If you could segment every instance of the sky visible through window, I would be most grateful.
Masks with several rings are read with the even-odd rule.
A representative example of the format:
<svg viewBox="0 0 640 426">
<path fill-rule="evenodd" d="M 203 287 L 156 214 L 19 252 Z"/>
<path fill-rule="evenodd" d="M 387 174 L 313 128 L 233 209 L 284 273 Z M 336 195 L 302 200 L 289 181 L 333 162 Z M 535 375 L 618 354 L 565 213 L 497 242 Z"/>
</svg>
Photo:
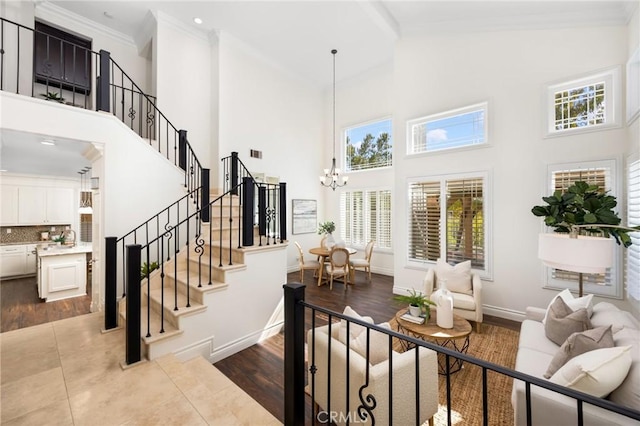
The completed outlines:
<svg viewBox="0 0 640 426">
<path fill-rule="evenodd" d="M 475 111 L 470 113 L 462 114 L 437 120 L 430 121 L 426 123 L 426 142 L 429 150 L 432 150 L 457 147 L 484 142 L 484 115 L 483 111 Z"/>
<path fill-rule="evenodd" d="M 387 133 L 391 136 L 391 131 L 392 123 L 390 119 L 387 120 L 379 121 L 347 129 L 345 132 L 346 137 L 349 139 L 349 143 L 355 147 L 358 148 L 367 134 L 371 134 L 374 138 L 375 141 L 381 133 Z"/>
</svg>

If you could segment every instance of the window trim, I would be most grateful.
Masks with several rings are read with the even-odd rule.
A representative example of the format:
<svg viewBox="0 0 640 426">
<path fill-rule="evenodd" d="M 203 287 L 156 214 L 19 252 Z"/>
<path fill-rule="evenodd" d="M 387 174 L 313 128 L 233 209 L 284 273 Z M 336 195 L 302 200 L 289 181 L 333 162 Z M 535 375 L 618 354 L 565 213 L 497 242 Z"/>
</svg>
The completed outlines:
<svg viewBox="0 0 640 426">
<path fill-rule="evenodd" d="M 341 155 L 344 160 L 344 172 L 349 174 L 354 173 L 377 171 L 391 169 L 393 166 L 394 157 L 393 152 L 394 143 L 393 126 L 393 117 L 389 115 L 384 117 L 368 120 L 343 127 L 341 134 L 342 150 L 342 154 Z M 349 161 L 346 150 L 347 148 L 347 131 L 359 127 L 363 127 L 375 123 L 382 122 L 385 121 L 390 121 L 391 125 L 390 140 L 391 138 L 391 164 L 384 166 L 360 169 L 354 170 L 348 169 L 348 161 Z"/>
<path fill-rule="evenodd" d="M 405 210 L 405 223 L 411 224 L 411 203 L 410 188 L 411 184 L 428 181 L 440 181 L 440 186 L 441 200 L 446 199 L 446 182 L 452 180 L 456 180 L 468 178 L 483 178 L 483 209 L 485 253 L 485 266 L 482 270 L 474 268 L 471 270 L 478 274 L 482 280 L 489 281 L 493 281 L 493 192 L 493 175 L 492 170 L 487 169 L 467 172 L 425 175 L 407 178 L 406 183 L 406 187 L 407 206 Z M 410 259 L 408 249 L 403 252 L 407 268 L 426 269 L 435 267 L 437 261 Z M 447 224 L 446 220 L 447 208 L 440 208 L 440 232 L 441 238 L 447 238 L 446 228 Z M 440 257 L 446 254 L 446 245 L 441 242 L 440 249 Z M 408 225 L 406 237 L 410 239 L 411 228 Z"/>
<path fill-rule="evenodd" d="M 344 198 L 347 193 L 359 192 L 363 193 L 363 244 L 347 242 L 346 236 L 346 232 L 343 226 L 340 226 L 340 238 L 346 242 L 352 248 L 364 249 L 370 239 L 367 235 L 367 229 L 370 231 L 370 225 L 368 219 L 370 210 L 369 209 L 368 198 L 366 194 L 370 192 L 374 192 L 379 193 L 383 191 L 388 191 L 390 198 L 390 221 L 389 225 L 390 239 L 390 247 L 381 247 L 377 238 L 375 241 L 374 251 L 384 253 L 393 253 L 394 249 L 394 241 L 393 237 L 394 229 L 394 193 L 393 188 L 386 186 L 381 187 L 357 188 L 344 189 L 340 192 L 339 201 L 339 205 L 340 213 L 339 220 L 342 224 L 344 214 L 343 205 Z M 370 236 L 370 232 L 368 234 Z"/>
<path fill-rule="evenodd" d="M 635 158 L 629 157 L 627 164 L 626 174 L 627 186 L 627 222 L 628 226 L 640 226 L 640 193 L 635 194 L 634 198 L 631 197 L 631 179 L 640 177 L 640 157 L 636 156 Z M 640 264 L 636 259 L 633 263 L 629 260 L 633 254 L 640 254 L 640 237 L 634 237 L 634 233 L 630 233 L 633 245 L 625 250 L 626 259 L 624 279 L 627 297 L 635 300 L 640 301 L 640 284 L 636 284 L 636 288 L 634 288 L 633 292 L 629 292 L 630 275 L 636 278 L 640 277 Z M 638 191 L 637 187 L 633 190 Z"/>
<path fill-rule="evenodd" d="M 622 109 L 621 66 L 613 67 L 576 76 L 567 80 L 563 80 L 549 83 L 545 86 L 544 103 L 544 109 L 546 110 L 543 137 L 548 138 L 573 135 L 599 131 L 622 127 Z M 559 91 L 581 87 L 603 81 L 605 82 L 605 103 L 612 106 L 606 108 L 605 123 L 596 125 L 557 130 L 555 128 L 555 94 Z"/>
<path fill-rule="evenodd" d="M 622 207 L 621 198 L 622 191 L 618 165 L 620 163 L 619 159 L 604 159 L 591 161 L 549 164 L 547 167 L 547 180 L 543 197 L 554 192 L 552 174 L 555 172 L 566 170 L 575 170 L 599 168 L 609 168 L 609 174 L 611 179 L 610 188 L 611 195 L 614 195 L 618 201 L 617 209 L 618 215 Z M 605 286 L 584 282 L 584 294 L 593 294 L 600 297 L 619 299 L 623 299 L 622 266 L 622 259 L 621 252 L 618 247 L 614 242 L 614 250 L 613 265 L 611 269 L 611 286 Z M 574 291 L 577 289 L 577 282 L 571 282 L 567 283 L 553 278 L 553 268 L 544 266 L 544 276 L 543 289 L 561 290 L 568 289 Z M 553 229 L 545 226 L 542 221 L 542 233 L 548 233 L 553 232 Z"/>
<path fill-rule="evenodd" d="M 473 104 L 453 109 L 408 120 L 406 123 L 406 154 L 408 157 L 429 155 L 436 155 L 444 153 L 457 152 L 472 149 L 486 148 L 492 145 L 489 136 L 489 121 L 490 117 L 488 101 L 484 101 Z M 413 132 L 413 126 L 426 122 L 462 115 L 466 113 L 476 112 L 480 110 L 484 111 L 484 143 L 466 145 L 458 147 L 443 148 L 434 150 L 426 150 L 418 152 L 413 152 L 413 140 L 412 136 Z"/>
</svg>

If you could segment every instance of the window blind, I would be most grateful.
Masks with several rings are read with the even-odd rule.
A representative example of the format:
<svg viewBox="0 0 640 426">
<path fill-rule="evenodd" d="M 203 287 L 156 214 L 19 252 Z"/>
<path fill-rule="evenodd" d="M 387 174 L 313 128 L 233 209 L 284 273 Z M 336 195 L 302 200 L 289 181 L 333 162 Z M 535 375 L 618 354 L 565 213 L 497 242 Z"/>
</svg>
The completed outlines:
<svg viewBox="0 0 640 426">
<path fill-rule="evenodd" d="M 341 194 L 340 204 L 341 208 L 340 223 L 341 237 L 348 245 L 364 246 L 370 240 L 375 241 L 378 248 L 392 249 L 391 224 L 391 190 L 370 190 L 368 191 L 346 191 Z"/>
<path fill-rule="evenodd" d="M 447 204 L 446 226 L 447 230 L 447 262 L 456 264 L 470 259 L 474 268 L 484 268 L 483 182 L 479 177 L 474 179 L 467 179 L 451 180 L 446 182 Z"/>
<path fill-rule="evenodd" d="M 430 182 L 412 182 L 409 187 L 410 229 L 408 240 L 409 259 L 435 261 L 440 257 L 441 247 L 441 233 L 440 224 L 441 208 L 440 204 L 441 192 L 441 186 L 439 181 L 434 181 Z"/>
<path fill-rule="evenodd" d="M 629 296 L 640 301 L 640 232 L 629 233 L 633 244 L 627 248 L 626 271 L 627 292 Z M 640 160 L 637 160 L 629 165 L 628 176 L 628 201 L 627 218 L 629 226 L 640 226 Z"/>
</svg>

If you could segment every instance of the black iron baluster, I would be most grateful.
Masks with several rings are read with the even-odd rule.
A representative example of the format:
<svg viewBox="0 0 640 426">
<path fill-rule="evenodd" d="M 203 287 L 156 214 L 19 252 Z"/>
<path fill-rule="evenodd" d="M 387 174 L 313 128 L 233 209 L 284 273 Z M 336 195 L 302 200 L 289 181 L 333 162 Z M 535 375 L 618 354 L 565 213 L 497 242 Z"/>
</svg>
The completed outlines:
<svg viewBox="0 0 640 426">
<path fill-rule="evenodd" d="M 218 247 L 219 255 L 219 267 L 223 267 L 222 260 L 222 250 L 223 246 L 222 242 L 223 222 L 223 202 L 224 198 L 220 198 L 219 225 Z"/>
<path fill-rule="evenodd" d="M 206 207 L 209 211 L 209 219 L 210 217 L 209 224 L 209 262 L 208 271 L 209 277 L 208 285 L 212 285 L 212 253 L 213 249 L 212 242 L 212 229 L 213 225 L 211 222 L 213 206 L 209 203 Z"/>
<path fill-rule="evenodd" d="M 190 305 L 190 258 L 191 254 L 190 249 L 190 237 L 191 235 L 189 230 L 190 222 L 188 215 L 188 210 L 187 210 L 186 229 L 186 242 L 187 264 L 187 288 L 186 286 L 187 294 L 187 307 L 191 306 Z M 176 296 L 176 305 L 177 303 L 177 294 Z M 188 202 L 187 204 L 187 209 L 188 209 Z"/>
<path fill-rule="evenodd" d="M 233 234 L 233 198 L 231 195 L 229 198 L 230 202 L 229 203 L 229 265 L 233 264 L 232 258 L 233 254 L 232 248 Z"/>
<path fill-rule="evenodd" d="M 151 295 L 150 282 L 150 258 L 149 247 L 147 244 L 146 249 L 146 262 L 147 266 L 145 274 L 147 281 L 147 331 L 146 338 L 151 337 L 150 328 L 150 318 L 151 306 L 150 299 Z"/>
<path fill-rule="evenodd" d="M 482 369 L 483 398 L 483 424 L 486 426 L 489 424 L 488 421 L 488 397 L 487 370 L 484 366 Z"/>
</svg>

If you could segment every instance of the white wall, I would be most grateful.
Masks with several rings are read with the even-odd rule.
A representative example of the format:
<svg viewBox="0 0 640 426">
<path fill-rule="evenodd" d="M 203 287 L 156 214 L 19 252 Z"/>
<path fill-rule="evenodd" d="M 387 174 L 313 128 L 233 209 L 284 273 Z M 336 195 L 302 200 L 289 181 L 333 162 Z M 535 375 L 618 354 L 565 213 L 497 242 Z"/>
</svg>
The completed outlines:
<svg viewBox="0 0 640 426">
<path fill-rule="evenodd" d="M 320 187 L 318 180 L 323 152 L 323 104 L 320 90 L 307 85 L 262 58 L 242 42 L 223 32 L 220 36 L 219 47 L 219 158 L 227 156 L 233 151 L 238 152 L 241 159 L 250 171 L 264 173 L 268 176 L 278 176 L 282 182 L 287 182 L 287 219 L 288 237 L 290 241 L 298 240 L 305 249 L 319 245 L 320 236 L 314 234 L 291 235 L 291 199 L 317 199 L 319 212 L 324 208 L 322 198 L 327 190 Z M 286 264 L 291 268 L 297 264 L 295 247 L 290 244 Z M 249 149 L 262 150 L 262 159 L 249 158 Z"/>
<path fill-rule="evenodd" d="M 390 118 L 393 114 L 393 68 L 391 64 L 387 64 L 357 77 L 339 83 L 336 88 L 336 157 L 339 169 L 345 170 L 344 141 L 344 129 L 369 121 Z M 371 188 L 392 190 L 393 200 L 398 197 L 393 188 L 394 173 L 393 168 L 378 170 L 365 170 L 348 173 L 349 180 L 347 185 L 334 191 L 323 187 L 326 209 L 320 214 L 320 218 L 333 219 L 339 228 L 340 193 L 344 191 L 366 190 Z M 332 108 L 333 96 L 331 88 L 325 92 L 325 132 L 327 136 L 323 139 L 324 149 L 321 166 L 317 172 L 319 176 L 321 169 L 330 167 L 333 140 L 331 136 L 332 128 Z M 394 269 L 394 250 L 384 250 L 375 246 L 372 258 L 372 271 L 380 274 L 393 275 Z M 364 246 L 358 248 L 359 252 L 355 257 L 364 257 Z M 339 73 L 339 61 L 349 60 L 337 57 L 336 72 Z M 391 141 L 394 145 L 401 143 L 394 134 Z M 394 210 L 393 223 L 398 215 Z M 338 228 L 336 234 L 341 233 Z"/>
<path fill-rule="evenodd" d="M 545 306 L 557 291 L 542 289 L 544 267 L 537 258 L 537 235 L 543 228 L 542 221 L 530 212 L 531 207 L 541 203 L 541 197 L 546 195 L 546 168 L 548 164 L 613 158 L 618 160 L 618 173 L 623 171 L 622 158 L 628 147 L 626 129 L 622 128 L 572 136 L 544 139 L 543 134 L 544 109 L 542 103 L 545 84 L 550 82 L 625 63 L 627 54 L 625 27 L 600 27 L 594 28 L 536 31 L 514 31 L 405 37 L 398 42 L 395 61 L 394 118 L 395 220 L 394 235 L 396 251 L 395 262 L 395 289 L 421 285 L 425 270 L 407 268 L 406 256 L 407 198 L 397 195 L 406 193 L 407 178 L 442 173 L 488 170 L 492 175 L 491 188 L 494 200 L 488 207 L 492 218 L 493 280 L 484 282 L 483 293 L 485 312 L 500 316 L 517 318 L 528 306 Z M 459 152 L 427 155 L 409 159 L 405 156 L 406 120 L 476 103 L 481 101 L 489 101 L 489 147 Z"/>
<path fill-rule="evenodd" d="M 158 12 L 154 15 L 156 19 L 156 30 L 154 40 L 154 53 L 153 64 L 155 77 L 154 86 L 158 101 L 158 107 L 177 129 L 187 130 L 188 140 L 201 164 L 204 168 L 217 167 L 209 162 L 212 138 L 211 125 L 211 46 L 207 37 L 188 28 L 165 13 Z"/>
</svg>

